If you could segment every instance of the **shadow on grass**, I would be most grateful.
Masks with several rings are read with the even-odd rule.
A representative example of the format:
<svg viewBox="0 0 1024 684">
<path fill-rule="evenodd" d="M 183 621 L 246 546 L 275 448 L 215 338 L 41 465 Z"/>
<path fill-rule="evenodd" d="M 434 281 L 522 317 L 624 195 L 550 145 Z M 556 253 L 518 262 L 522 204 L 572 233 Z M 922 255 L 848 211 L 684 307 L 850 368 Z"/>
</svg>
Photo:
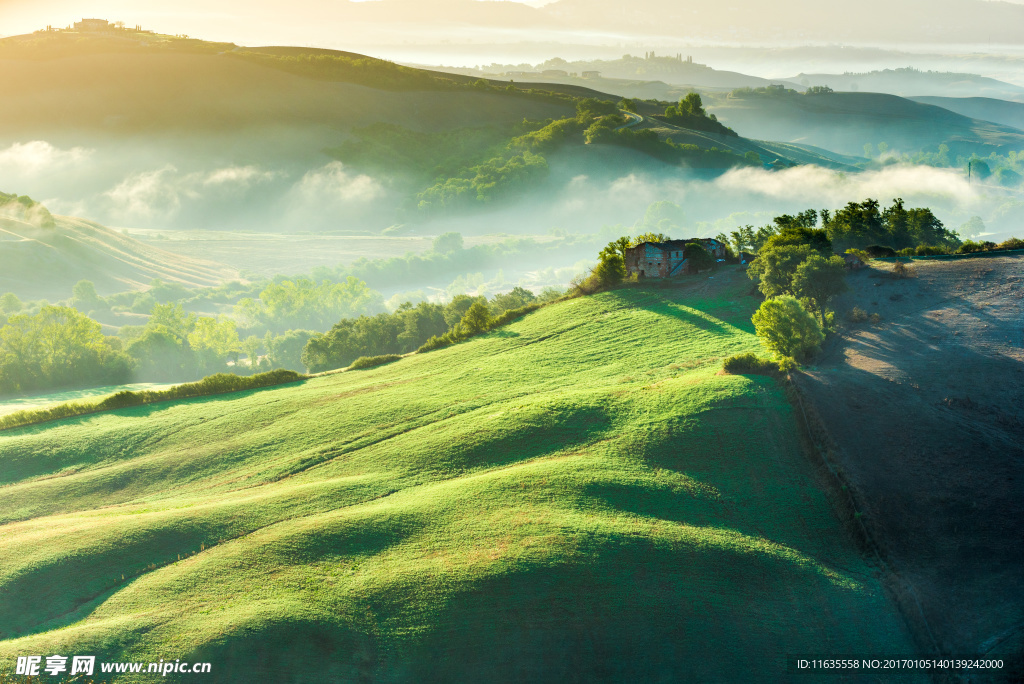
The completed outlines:
<svg viewBox="0 0 1024 684">
<path fill-rule="evenodd" d="M 674 318 L 698 329 L 722 335 L 730 334 L 732 331 L 720 320 L 708 314 L 700 314 L 690 310 L 684 305 L 676 302 L 661 292 L 637 288 L 630 288 L 611 291 L 608 296 L 626 306 L 646 310 L 659 315 Z"/>
</svg>

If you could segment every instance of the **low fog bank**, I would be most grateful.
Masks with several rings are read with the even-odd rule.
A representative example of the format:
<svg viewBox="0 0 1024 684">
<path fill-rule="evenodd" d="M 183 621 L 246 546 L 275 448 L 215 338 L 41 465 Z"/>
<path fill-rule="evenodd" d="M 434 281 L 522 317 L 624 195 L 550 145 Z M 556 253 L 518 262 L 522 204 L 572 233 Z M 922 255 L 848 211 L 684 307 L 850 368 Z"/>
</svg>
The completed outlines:
<svg viewBox="0 0 1024 684">
<path fill-rule="evenodd" d="M 550 157 L 550 174 L 542 186 L 505 204 L 427 221 L 413 213 L 397 211 L 409 189 L 396 178 L 367 173 L 328 158 L 280 163 L 209 157 L 190 160 L 169 155 L 165 161 L 153 150 L 122 151 L 84 147 L 64 148 L 40 140 L 14 144 L 0 150 L 0 190 L 31 196 L 56 214 L 82 216 L 110 226 L 168 230 L 238 230 L 276 232 L 342 231 L 407 235 L 435 235 L 454 230 L 467 235 L 569 233 L 593 234 L 606 226 L 633 227 L 651 203 L 666 200 L 680 205 L 684 217 L 676 230 L 709 236 L 747 224 L 765 224 L 775 215 L 809 209 L 834 208 L 870 197 L 886 202 L 899 196 L 913 206 L 929 206 L 952 229 L 977 216 L 996 236 L 1021 232 L 1024 187 L 1004 188 L 976 181 L 971 185 L 960 170 L 896 164 L 876 171 L 847 174 L 809 165 L 774 172 L 747 168 L 722 172 L 680 169 L 621 148 L 591 146 Z"/>
<path fill-rule="evenodd" d="M 437 233 L 450 228 L 468 235 L 491 233 L 551 230 L 590 234 L 615 225 L 625 232 L 646 230 L 643 222 L 648 206 L 664 200 L 680 206 L 669 228 L 673 237 L 712 236 L 747 225 L 767 225 L 774 216 L 809 209 L 834 209 L 872 197 L 886 203 L 899 196 L 910 206 L 929 206 L 949 228 L 956 230 L 976 216 L 994 237 L 1024 234 L 1024 188 L 1007 188 L 975 182 L 971 185 L 959 170 L 903 165 L 858 173 L 843 173 L 811 165 L 778 171 L 743 168 L 717 175 L 666 167 L 654 171 L 650 165 L 630 164 L 630 156 L 609 149 L 588 164 L 556 157 L 552 162 L 552 174 L 543 198 L 519 203 L 481 215 L 460 217 L 426 224 L 421 231 Z"/>
</svg>

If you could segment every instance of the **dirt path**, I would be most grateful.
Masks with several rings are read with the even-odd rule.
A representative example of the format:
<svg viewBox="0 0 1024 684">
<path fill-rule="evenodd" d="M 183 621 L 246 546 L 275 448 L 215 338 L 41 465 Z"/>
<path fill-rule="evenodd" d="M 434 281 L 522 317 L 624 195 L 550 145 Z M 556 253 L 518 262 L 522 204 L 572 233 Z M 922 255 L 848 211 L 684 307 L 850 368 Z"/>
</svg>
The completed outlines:
<svg viewBox="0 0 1024 684">
<path fill-rule="evenodd" d="M 931 641 L 943 654 L 1015 657 L 1019 669 L 1024 638 L 1024 386 L 1024 256 L 914 263 L 912 278 L 892 279 L 888 264 L 850 275 L 851 290 L 836 304 L 837 318 L 856 306 L 881 316 L 880 324 L 851 325 L 826 349 L 820 364 L 797 378 L 798 387 L 814 407 L 837 445 L 836 458 L 857 495 L 869 529 L 902 586 L 910 586 L 931 635 L 920 634 L 923 646 Z"/>
</svg>

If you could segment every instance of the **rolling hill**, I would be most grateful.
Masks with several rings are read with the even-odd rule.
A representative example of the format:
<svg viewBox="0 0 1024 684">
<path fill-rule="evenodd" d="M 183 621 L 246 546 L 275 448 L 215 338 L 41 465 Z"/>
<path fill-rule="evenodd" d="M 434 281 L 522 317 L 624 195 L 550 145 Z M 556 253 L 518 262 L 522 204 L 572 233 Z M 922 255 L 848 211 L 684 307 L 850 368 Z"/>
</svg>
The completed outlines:
<svg viewBox="0 0 1024 684">
<path fill-rule="evenodd" d="M 209 681 L 375 681 L 404 682 L 483 681 L 778 681 L 786 676 L 786 653 L 914 653 L 916 649 L 875 568 L 864 560 L 832 511 L 825 481 L 803 453 L 793 409 L 774 380 L 718 374 L 723 355 L 758 348 L 748 319 L 757 302 L 743 273 L 729 269 L 670 288 L 634 288 L 558 303 L 467 343 L 368 370 L 337 373 L 270 390 L 127 409 L 0 433 L 0 545 L 0 658 L 31 653 L 96 653 L 101 661 L 175 659 L 213 663 Z"/>
<path fill-rule="evenodd" d="M 739 92 L 710 99 L 706 107 L 724 123 L 750 137 L 812 145 L 843 154 L 861 157 L 865 143 L 885 142 L 895 151 L 912 153 L 922 149 L 935 150 L 942 144 L 948 145 L 953 155 L 969 155 L 976 152 L 984 157 L 994 151 L 1002 153 L 1024 149 L 1024 132 L 1008 126 L 970 118 L 938 107 L 887 94 L 838 92 L 816 95 L 803 95 L 793 91 Z"/>
<path fill-rule="evenodd" d="M 941 97 L 921 96 L 907 98 L 917 102 L 937 106 L 967 117 L 988 121 L 1019 129 L 1024 131 L 1024 102 L 1016 102 L 986 97 Z"/>
<path fill-rule="evenodd" d="M 150 246 L 96 223 L 81 218 L 54 216 L 54 227 L 43 227 L 21 215 L 0 215 L 0 292 L 12 292 L 23 299 L 67 299 L 74 284 L 83 279 L 93 281 L 99 294 L 105 295 L 132 289 L 143 289 L 155 278 L 191 287 L 216 284 L 239 277 L 237 271 L 221 264 L 197 258 L 188 258 Z"/>
<path fill-rule="evenodd" d="M 918 99 L 914 96 L 970 97 L 987 97 L 1020 100 L 1024 99 L 1024 87 L 975 74 L 947 72 L 923 71 L 912 68 L 876 70 L 866 73 L 824 74 L 800 74 L 789 80 L 809 86 L 828 86 L 837 91 L 854 91 L 884 93 Z"/>
<path fill-rule="evenodd" d="M 321 157 L 322 149 L 343 138 L 352 128 L 384 121 L 416 130 L 437 130 L 561 116 L 573 111 L 572 103 L 504 92 L 482 92 L 456 86 L 460 76 L 438 82 L 431 73 L 413 70 L 397 73 L 398 81 L 389 87 L 371 87 L 356 81 L 385 82 L 379 74 L 396 76 L 395 65 L 344 52 L 299 50 L 311 58 L 305 62 L 287 59 L 296 55 L 287 49 L 235 50 L 235 46 L 169 39 L 161 42 L 148 35 L 138 38 L 78 37 L 69 33 L 0 40 L 0 66 L 6 75 L 5 115 L 0 120 L 0 144 L 38 139 L 58 144 L 79 145 L 129 139 L 144 147 L 154 139 L 185 147 L 193 156 L 262 159 Z M 316 57 L 329 66 L 334 56 L 342 67 L 351 59 L 366 59 L 367 68 L 316 70 Z"/>
</svg>

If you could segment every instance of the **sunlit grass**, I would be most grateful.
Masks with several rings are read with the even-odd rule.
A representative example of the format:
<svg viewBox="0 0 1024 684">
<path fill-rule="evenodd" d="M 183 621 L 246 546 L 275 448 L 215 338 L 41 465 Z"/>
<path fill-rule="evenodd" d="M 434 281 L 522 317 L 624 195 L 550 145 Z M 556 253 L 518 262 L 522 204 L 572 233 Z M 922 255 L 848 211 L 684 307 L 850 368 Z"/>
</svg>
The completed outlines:
<svg viewBox="0 0 1024 684">
<path fill-rule="evenodd" d="M 211 661 L 215 681 L 241 681 L 257 672 L 273 681 L 677 680 L 680 671 L 697 680 L 777 679 L 787 652 L 906 652 L 912 648 L 870 569 L 847 541 L 798 445 L 793 411 L 771 378 L 718 375 L 722 357 L 759 348 L 748 319 L 756 305 L 743 274 L 725 274 L 713 281 L 695 280 L 676 288 L 623 290 L 549 306 L 480 338 L 364 371 L 332 375 L 236 398 L 199 399 L 123 410 L 12 431 L 0 436 L 0 591 L 0 659 L 26 654 L 95 653 L 113 659 Z"/>
</svg>

